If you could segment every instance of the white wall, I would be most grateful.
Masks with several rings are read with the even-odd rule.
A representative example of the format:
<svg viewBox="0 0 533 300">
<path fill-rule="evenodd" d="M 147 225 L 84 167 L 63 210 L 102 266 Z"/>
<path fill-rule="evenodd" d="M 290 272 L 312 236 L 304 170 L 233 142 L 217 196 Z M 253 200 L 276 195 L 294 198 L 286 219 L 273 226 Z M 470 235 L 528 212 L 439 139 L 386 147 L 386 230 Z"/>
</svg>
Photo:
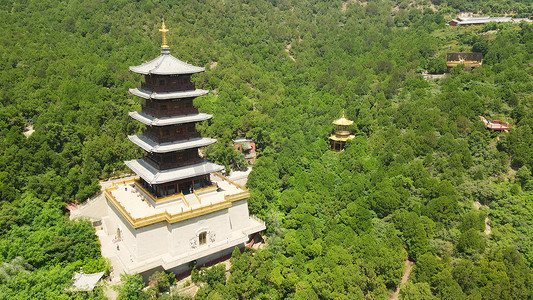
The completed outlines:
<svg viewBox="0 0 533 300">
<path fill-rule="evenodd" d="M 109 216 L 108 224 L 112 227 L 107 229 L 110 235 L 114 235 L 117 227 L 121 228 L 123 242 L 137 261 L 153 258 L 167 253 L 174 257 L 193 254 L 196 252 L 204 250 L 214 243 L 220 243 L 237 236 L 242 235 L 242 229 L 246 228 L 250 225 L 247 201 L 247 199 L 234 202 L 230 208 L 225 209 L 206 215 L 176 223 L 170 225 L 167 221 L 136 229 L 133 229 L 129 223 L 116 209 L 112 204 L 108 202 Z M 208 233 L 205 245 L 200 246 L 198 238 L 200 233 L 205 231 Z M 191 241 L 195 242 L 195 247 L 191 247 Z"/>
<path fill-rule="evenodd" d="M 148 226 L 139 228 L 136 230 L 137 242 L 137 247 L 138 249 L 137 256 L 139 260 L 142 260 L 168 253 L 170 234 L 165 222 L 161 222 Z"/>
<path fill-rule="evenodd" d="M 169 249 L 170 255 L 182 255 L 189 252 L 194 252 L 213 243 L 211 239 L 213 237 L 215 242 L 225 239 L 231 235 L 227 208 L 219 211 L 206 215 L 176 223 L 169 225 L 171 232 L 171 240 Z M 208 232 L 206 245 L 199 246 L 198 239 L 199 234 L 204 231 Z M 194 249 L 191 245 L 191 242 L 195 242 L 196 247 Z"/>
<path fill-rule="evenodd" d="M 113 224 L 113 227 L 108 230 L 111 235 L 115 235 L 117 231 L 117 227 L 121 229 L 121 237 L 123 242 L 132 254 L 133 254 L 134 258 L 138 256 L 137 248 L 136 231 L 131 227 L 129 223 L 122 215 L 114 206 L 114 205 L 107 200 L 109 214 L 110 224 Z"/>
<path fill-rule="evenodd" d="M 231 203 L 233 204 L 229 209 L 228 207 L 229 215 L 233 231 L 239 231 L 249 226 L 250 223 L 249 218 L 249 214 L 247 202 L 247 199 Z"/>
</svg>

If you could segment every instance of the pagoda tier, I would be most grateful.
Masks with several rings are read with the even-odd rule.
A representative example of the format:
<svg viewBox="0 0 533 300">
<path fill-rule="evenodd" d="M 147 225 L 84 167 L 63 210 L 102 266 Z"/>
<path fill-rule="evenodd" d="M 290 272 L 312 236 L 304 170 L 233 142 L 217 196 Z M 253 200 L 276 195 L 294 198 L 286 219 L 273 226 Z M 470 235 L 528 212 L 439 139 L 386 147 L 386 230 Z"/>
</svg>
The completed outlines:
<svg viewBox="0 0 533 300">
<path fill-rule="evenodd" d="M 188 75 L 201 72 L 205 72 L 205 68 L 201 67 L 194 66 L 180 60 L 172 56 L 168 48 L 161 48 L 161 55 L 154 59 L 138 66 L 130 66 L 129 69 L 133 72 L 144 75 Z"/>
<path fill-rule="evenodd" d="M 152 126 L 162 126 L 183 124 L 190 123 L 194 123 L 204 121 L 212 118 L 212 115 L 201 113 L 174 116 L 166 117 L 160 117 L 162 118 L 152 116 L 148 114 L 141 112 L 129 112 L 129 115 L 134 119 L 147 125 Z"/>
<path fill-rule="evenodd" d="M 159 170 L 165 170 L 172 169 L 178 167 L 196 164 L 200 163 L 204 161 L 204 159 L 198 155 L 197 148 L 193 148 L 182 151 L 177 151 L 165 153 L 155 153 L 147 152 L 142 159 L 155 168 Z"/>
<path fill-rule="evenodd" d="M 143 112 L 154 117 L 167 117 L 188 114 L 197 114 L 198 110 L 193 105 L 193 98 L 186 98 L 185 99 L 171 100 L 147 100 L 143 106 L 142 111 Z"/>
<path fill-rule="evenodd" d="M 142 136 L 127 136 L 131 141 L 144 150 L 148 152 L 163 153 L 178 151 L 194 148 L 203 147 L 207 146 L 216 142 L 216 139 L 207 138 L 201 137 L 179 141 L 168 142 L 164 143 L 158 143 L 145 136 L 141 135 Z"/>
<path fill-rule="evenodd" d="M 134 160 L 126 161 L 125 164 L 144 180 L 148 183 L 154 185 L 173 182 L 209 174 L 210 173 L 221 171 L 224 167 L 205 160 L 199 163 L 187 166 L 164 170 L 158 170 L 148 163 L 143 159 L 138 159 Z"/>
<path fill-rule="evenodd" d="M 129 90 L 133 95 L 141 97 L 145 99 L 167 100 L 168 99 L 178 99 L 185 98 L 196 97 L 204 95 L 208 93 L 208 91 L 199 89 L 182 91 L 162 92 L 158 92 L 142 89 L 144 88 L 138 88 L 134 89 Z"/>
</svg>

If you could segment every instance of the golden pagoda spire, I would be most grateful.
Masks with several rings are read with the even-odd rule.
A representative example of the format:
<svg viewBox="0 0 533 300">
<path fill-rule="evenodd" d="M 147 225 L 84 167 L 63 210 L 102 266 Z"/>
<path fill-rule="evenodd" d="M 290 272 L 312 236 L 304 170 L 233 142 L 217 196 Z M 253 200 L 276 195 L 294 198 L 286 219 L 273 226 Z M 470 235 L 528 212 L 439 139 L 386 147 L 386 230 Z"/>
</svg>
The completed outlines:
<svg viewBox="0 0 533 300">
<path fill-rule="evenodd" d="M 162 25 L 161 29 L 158 31 L 162 33 L 162 43 L 161 48 L 163 49 L 167 49 L 170 47 L 167 45 L 166 34 L 169 30 L 165 27 L 164 19 L 163 18 Z"/>
</svg>

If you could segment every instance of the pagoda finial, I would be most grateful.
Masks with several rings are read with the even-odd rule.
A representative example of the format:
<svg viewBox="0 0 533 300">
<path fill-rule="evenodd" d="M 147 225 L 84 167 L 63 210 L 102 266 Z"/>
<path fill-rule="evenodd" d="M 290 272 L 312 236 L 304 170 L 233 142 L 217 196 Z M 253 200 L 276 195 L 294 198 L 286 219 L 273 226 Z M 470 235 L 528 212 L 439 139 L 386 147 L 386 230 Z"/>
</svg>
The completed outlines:
<svg viewBox="0 0 533 300">
<path fill-rule="evenodd" d="M 345 110 L 343 109 L 341 118 L 345 118 Z"/>
<path fill-rule="evenodd" d="M 163 18 L 162 25 L 161 29 L 158 31 L 162 33 L 162 43 L 161 48 L 164 49 L 169 49 L 169 46 L 167 45 L 166 34 L 169 30 L 165 27 L 164 19 Z"/>
</svg>

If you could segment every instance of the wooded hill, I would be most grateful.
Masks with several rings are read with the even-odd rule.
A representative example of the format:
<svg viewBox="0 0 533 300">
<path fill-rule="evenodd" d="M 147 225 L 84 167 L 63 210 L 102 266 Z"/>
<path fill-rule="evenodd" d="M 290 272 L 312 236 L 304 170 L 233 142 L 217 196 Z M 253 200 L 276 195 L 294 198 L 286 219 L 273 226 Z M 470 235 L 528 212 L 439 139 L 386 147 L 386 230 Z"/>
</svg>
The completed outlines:
<svg viewBox="0 0 533 300">
<path fill-rule="evenodd" d="M 203 135 L 220 139 L 217 144 L 204 150 L 208 158 L 227 166 L 240 160 L 228 143 L 241 132 L 256 141 L 260 156 L 248 180 L 250 211 L 267 221 L 266 249 L 233 255 L 230 278 L 217 269 L 195 273 L 195 281 L 205 282 L 196 299 L 262 298 L 275 299 L 382 299 L 394 291 L 402 276 L 406 257 L 415 262 L 411 278 L 400 294 L 403 299 L 525 299 L 533 297 L 533 241 L 533 178 L 533 110 L 533 24 L 493 24 L 461 28 L 445 27 L 445 21 L 463 10 L 483 11 L 489 14 L 513 13 L 520 17 L 531 15 L 532 1 L 435 1 L 431 2 L 355 1 L 142 1 L 0 1 L 0 243 L 0 299 L 30 299 L 103 298 L 102 291 L 70 295 L 65 292 L 72 274 L 82 266 L 86 273 L 105 270 L 108 264 L 99 255 L 98 241 L 89 222 L 68 221 L 65 206 L 66 201 L 83 201 L 99 190 L 98 181 L 126 169 L 121 161 L 142 155 L 125 137 L 141 130 L 140 125 L 129 118 L 126 112 L 140 109 L 140 102 L 126 92 L 142 80 L 127 68 L 158 56 L 160 43 L 158 30 L 162 17 L 170 29 L 169 40 L 172 55 L 207 70 L 195 78 L 197 86 L 213 92 L 195 101 L 201 111 L 213 114 L 215 118 L 199 126 Z M 483 67 L 467 73 L 459 66 L 443 79 L 426 82 L 420 72 L 442 70 L 446 52 L 473 51 L 484 53 Z M 342 153 L 329 152 L 327 138 L 342 110 L 356 123 L 350 128 L 356 136 Z M 511 122 L 514 128 L 509 133 L 490 133 L 479 120 L 479 115 Z M 119 297 L 146 297 L 140 290 L 122 289 Z M 27 139 L 22 132 L 30 121 L 36 131 Z M 490 221 L 491 231 L 486 231 L 485 217 Z"/>
</svg>

